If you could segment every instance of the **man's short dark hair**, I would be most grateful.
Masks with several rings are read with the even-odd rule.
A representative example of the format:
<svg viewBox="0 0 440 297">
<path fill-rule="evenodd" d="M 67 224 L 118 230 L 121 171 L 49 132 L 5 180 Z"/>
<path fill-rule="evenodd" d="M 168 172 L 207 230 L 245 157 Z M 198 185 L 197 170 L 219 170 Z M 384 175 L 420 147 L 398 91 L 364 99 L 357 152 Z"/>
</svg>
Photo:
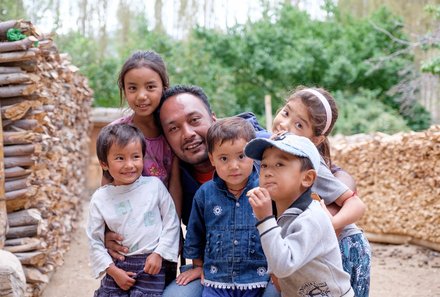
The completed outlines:
<svg viewBox="0 0 440 297">
<path fill-rule="evenodd" d="M 191 94 L 200 99 L 206 107 L 209 114 L 212 114 L 211 106 L 210 106 L 207 95 L 205 93 L 202 88 L 197 86 L 191 85 L 176 85 L 171 87 L 164 91 L 161 100 L 158 110 L 158 113 L 160 113 L 160 109 L 165 101 L 170 97 L 180 94 L 187 93 Z"/>
</svg>

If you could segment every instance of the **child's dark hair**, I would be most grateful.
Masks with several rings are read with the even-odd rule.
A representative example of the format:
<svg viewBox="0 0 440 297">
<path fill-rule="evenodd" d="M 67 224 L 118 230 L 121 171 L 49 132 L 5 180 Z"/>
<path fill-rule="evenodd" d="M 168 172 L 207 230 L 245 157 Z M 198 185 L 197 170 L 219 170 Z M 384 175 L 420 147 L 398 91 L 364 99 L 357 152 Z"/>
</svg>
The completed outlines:
<svg viewBox="0 0 440 297">
<path fill-rule="evenodd" d="M 112 145 L 116 144 L 121 147 L 124 147 L 130 143 L 138 140 L 141 144 L 142 150 L 142 158 L 145 155 L 146 147 L 145 139 L 142 132 L 136 127 L 132 125 L 128 124 L 112 124 L 114 125 L 109 125 L 102 128 L 97 138 L 96 146 L 97 156 L 100 163 L 108 164 L 108 154 Z M 102 173 L 107 180 L 113 181 L 113 178 L 107 170 Z"/>
<path fill-rule="evenodd" d="M 318 150 L 328 166 L 331 167 L 331 162 L 330 147 L 327 136 L 330 134 L 338 117 L 338 109 L 335 101 L 328 91 L 322 88 L 309 88 L 302 86 L 300 86 L 293 91 L 288 97 L 286 101 L 288 102 L 297 98 L 299 98 L 306 107 L 308 111 L 312 124 L 313 132 L 315 136 L 325 135 L 325 140 L 317 146 Z M 327 129 L 325 130 L 327 122 L 327 116 L 325 107 L 320 99 L 316 95 L 306 89 L 311 89 L 318 92 L 325 97 L 330 107 L 331 113 L 331 121 Z"/>
<path fill-rule="evenodd" d="M 208 130 L 206 139 L 209 154 L 213 152 L 214 148 L 217 143 L 221 144 L 226 141 L 232 141 L 240 139 L 244 139 L 247 143 L 248 142 L 256 137 L 255 131 L 253 127 L 249 122 L 242 118 L 234 116 L 232 117 L 221 119 L 215 122 Z"/>
<path fill-rule="evenodd" d="M 313 165 L 310 159 L 306 157 L 301 157 L 297 156 L 300 162 L 301 166 L 300 171 L 303 172 L 309 170 L 314 169 Z"/>
<path fill-rule="evenodd" d="M 155 72 L 160 76 L 164 90 L 169 89 L 169 79 L 165 63 L 161 56 L 157 53 L 153 51 L 137 51 L 130 56 L 123 65 L 118 77 L 118 83 L 120 98 L 121 106 L 124 101 L 123 97 L 125 88 L 125 84 L 124 79 L 127 72 L 131 70 L 143 67 L 147 67 Z"/>
</svg>

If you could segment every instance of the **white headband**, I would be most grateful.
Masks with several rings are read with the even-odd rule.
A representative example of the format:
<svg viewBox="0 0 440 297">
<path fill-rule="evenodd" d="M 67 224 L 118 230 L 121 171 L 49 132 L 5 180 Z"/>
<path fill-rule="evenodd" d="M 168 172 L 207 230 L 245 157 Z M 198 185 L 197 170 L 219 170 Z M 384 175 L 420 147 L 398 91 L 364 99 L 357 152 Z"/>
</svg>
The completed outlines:
<svg viewBox="0 0 440 297">
<path fill-rule="evenodd" d="M 330 126 L 332 121 L 332 115 L 331 108 L 327 100 L 319 91 L 309 88 L 301 90 L 303 91 L 311 93 L 317 97 L 318 98 L 319 98 L 325 109 L 326 113 L 326 123 L 325 127 L 322 132 L 322 136 L 323 135 L 326 133 Z"/>
</svg>

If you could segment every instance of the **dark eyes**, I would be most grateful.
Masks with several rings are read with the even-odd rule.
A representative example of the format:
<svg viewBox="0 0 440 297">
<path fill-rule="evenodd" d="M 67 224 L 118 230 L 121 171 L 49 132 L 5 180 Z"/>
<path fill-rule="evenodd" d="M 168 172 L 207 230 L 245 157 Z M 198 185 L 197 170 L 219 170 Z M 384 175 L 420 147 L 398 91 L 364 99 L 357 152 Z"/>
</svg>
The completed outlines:
<svg viewBox="0 0 440 297">
<path fill-rule="evenodd" d="M 273 166 L 276 167 L 281 167 L 285 165 L 282 163 L 277 163 Z M 267 164 L 263 164 L 263 162 L 260 166 L 260 168 L 266 168 L 269 166 Z"/>
</svg>

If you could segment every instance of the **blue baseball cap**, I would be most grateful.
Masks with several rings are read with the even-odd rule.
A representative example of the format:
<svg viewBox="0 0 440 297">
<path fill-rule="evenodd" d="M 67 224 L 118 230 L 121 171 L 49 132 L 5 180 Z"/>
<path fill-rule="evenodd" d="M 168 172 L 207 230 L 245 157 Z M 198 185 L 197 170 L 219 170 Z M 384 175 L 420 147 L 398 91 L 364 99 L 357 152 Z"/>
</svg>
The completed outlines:
<svg viewBox="0 0 440 297">
<path fill-rule="evenodd" d="M 244 151 L 247 157 L 258 160 L 262 159 L 263 152 L 270 147 L 275 147 L 285 152 L 296 156 L 308 158 L 311 162 L 314 169 L 318 172 L 321 157 L 315 145 L 307 138 L 302 136 L 298 136 L 290 133 L 285 133 L 275 137 L 274 139 L 256 138 L 250 141 L 245 147 Z"/>
</svg>

